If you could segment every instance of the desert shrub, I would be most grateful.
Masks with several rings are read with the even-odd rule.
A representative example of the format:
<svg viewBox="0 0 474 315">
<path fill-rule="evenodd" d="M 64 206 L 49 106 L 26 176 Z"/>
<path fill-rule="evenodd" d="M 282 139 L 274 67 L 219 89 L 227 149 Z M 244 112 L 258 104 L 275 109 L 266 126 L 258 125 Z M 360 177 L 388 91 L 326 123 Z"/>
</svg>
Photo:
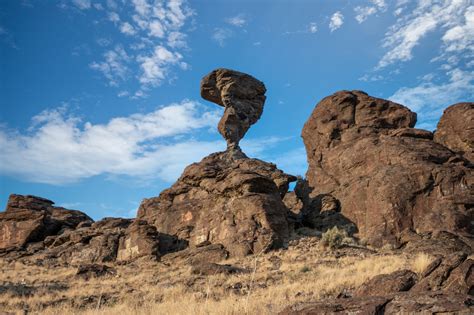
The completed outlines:
<svg viewBox="0 0 474 315">
<path fill-rule="evenodd" d="M 340 229 L 336 226 L 332 227 L 334 228 L 329 229 L 325 232 L 322 235 L 321 241 L 323 246 L 331 248 L 338 248 L 342 246 L 343 244 L 347 243 L 347 240 L 349 237 L 347 233 L 344 229 Z"/>
<path fill-rule="evenodd" d="M 311 268 L 307 266 L 303 266 L 300 270 L 301 274 L 302 273 L 310 272 L 311 270 Z"/>
</svg>

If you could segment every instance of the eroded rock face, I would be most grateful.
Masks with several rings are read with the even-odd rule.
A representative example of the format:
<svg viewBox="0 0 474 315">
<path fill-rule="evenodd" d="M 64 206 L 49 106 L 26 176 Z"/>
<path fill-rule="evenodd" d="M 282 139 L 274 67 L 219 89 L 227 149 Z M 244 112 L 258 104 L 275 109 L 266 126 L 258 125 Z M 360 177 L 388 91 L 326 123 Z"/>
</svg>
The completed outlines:
<svg viewBox="0 0 474 315">
<path fill-rule="evenodd" d="M 187 241 L 192 248 L 210 244 L 222 244 L 231 256 L 240 256 L 263 251 L 283 245 L 288 236 L 287 210 L 282 202 L 282 198 L 288 189 L 289 182 L 297 179 L 277 169 L 275 165 L 258 160 L 247 158 L 242 152 L 229 151 L 212 154 L 201 161 L 188 166 L 175 184 L 161 193 L 159 197 L 145 199 L 139 208 L 138 217 L 156 226 L 158 231 L 175 236 L 179 239 Z"/>
<path fill-rule="evenodd" d="M 262 114 L 264 105 L 266 88 L 262 82 L 247 74 L 232 70 L 226 69 L 216 69 L 202 79 L 201 84 L 201 96 L 205 99 L 225 107 L 224 114 L 219 123 L 218 130 L 227 142 L 228 148 L 237 148 L 240 141 L 252 124 L 256 123 Z"/>
<path fill-rule="evenodd" d="M 54 202 L 43 198 L 29 195 L 25 196 L 12 194 L 9 198 L 5 212 L 0 213 L 0 249 L 12 248 L 25 246 L 28 242 L 35 242 L 44 240 L 47 236 L 57 234 L 62 231 L 69 229 L 73 229 L 80 224 L 93 223 L 92 219 L 82 212 L 53 206 Z"/>
<path fill-rule="evenodd" d="M 444 112 L 438 124 L 437 129 L 434 135 L 434 140 L 455 152 L 461 154 L 467 159 L 474 163 L 474 103 L 459 103 L 448 107 Z"/>
<path fill-rule="evenodd" d="M 339 202 L 342 215 L 357 226 L 359 237 L 376 246 L 381 246 L 387 243 L 398 246 L 400 242 L 399 237 L 401 233 L 408 230 L 418 233 L 430 233 L 434 231 L 443 230 L 465 235 L 473 235 L 474 173 L 468 162 L 460 158 L 446 147 L 433 141 L 431 132 L 412 128 L 416 122 L 416 115 L 404 106 L 385 100 L 372 97 L 361 91 L 341 91 L 323 99 L 316 107 L 303 128 L 302 135 L 308 156 L 309 168 L 306 176 L 312 191 L 310 195 L 313 199 L 318 196 L 332 195 Z"/>
</svg>

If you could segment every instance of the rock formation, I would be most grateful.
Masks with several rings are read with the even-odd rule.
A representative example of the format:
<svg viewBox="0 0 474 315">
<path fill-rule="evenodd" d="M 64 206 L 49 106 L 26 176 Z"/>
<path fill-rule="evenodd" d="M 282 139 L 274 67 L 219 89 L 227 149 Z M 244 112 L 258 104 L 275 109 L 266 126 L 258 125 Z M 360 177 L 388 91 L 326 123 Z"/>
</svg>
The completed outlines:
<svg viewBox="0 0 474 315">
<path fill-rule="evenodd" d="M 434 140 L 453 151 L 462 155 L 467 159 L 474 163 L 474 103 L 458 103 L 447 108 L 444 112 L 438 124 L 437 129 L 434 135 Z"/>
<path fill-rule="evenodd" d="M 92 219 L 82 212 L 53 206 L 54 202 L 46 199 L 34 196 L 25 196 L 12 194 L 9 198 L 5 212 L 0 213 L 0 249 L 16 248 L 20 248 L 31 242 L 40 241 L 50 235 L 55 235 L 64 231 L 76 228 L 79 224 L 92 224 Z"/>
<path fill-rule="evenodd" d="M 251 126 L 258 121 L 263 111 L 266 89 L 263 83 L 249 75 L 232 70 L 220 68 L 213 71 L 202 79 L 201 84 L 201 96 L 205 99 L 221 106 L 225 107 L 224 114 L 219 123 L 218 128 L 219 132 L 226 139 L 228 148 L 234 148 L 238 147 L 240 141 Z"/>
<path fill-rule="evenodd" d="M 275 165 L 255 159 L 247 158 L 237 145 L 251 125 L 258 120 L 262 112 L 265 99 L 265 87 L 261 82 L 246 74 L 226 69 L 218 69 L 203 78 L 201 85 L 201 93 L 204 98 L 226 107 L 224 115 L 219 124 L 219 131 L 228 143 L 227 151 L 213 154 L 187 167 L 176 183 L 157 197 L 144 200 L 139 208 L 138 217 L 156 226 L 159 231 L 189 242 L 190 246 L 197 247 L 209 244 L 222 244 L 232 256 L 241 256 L 283 246 L 289 235 L 287 217 L 287 210 L 282 201 L 290 182 L 297 179 L 277 169 Z"/>
<path fill-rule="evenodd" d="M 357 226 L 359 237 L 376 246 L 387 244 L 398 246 L 402 243 L 400 237 L 402 233 L 430 234 L 441 230 L 450 231 L 458 235 L 473 236 L 474 172 L 469 162 L 446 147 L 434 142 L 432 132 L 413 128 L 416 122 L 416 115 L 404 106 L 385 100 L 372 97 L 361 91 L 341 91 L 325 98 L 318 104 L 303 128 L 302 135 L 307 151 L 309 166 L 306 176 L 312 191 L 310 196 L 313 200 L 330 194 L 340 203 L 341 214 Z M 449 136 L 449 121 L 458 121 L 455 112 L 461 112 L 468 118 L 467 107 L 472 114 L 472 105 L 457 105 L 444 113 L 450 118 L 442 117 L 437 138 L 439 142 L 451 143 L 465 153 L 469 136 L 462 134 L 458 140 L 450 140 L 455 136 Z M 321 209 L 312 209 L 318 213 Z"/>
</svg>

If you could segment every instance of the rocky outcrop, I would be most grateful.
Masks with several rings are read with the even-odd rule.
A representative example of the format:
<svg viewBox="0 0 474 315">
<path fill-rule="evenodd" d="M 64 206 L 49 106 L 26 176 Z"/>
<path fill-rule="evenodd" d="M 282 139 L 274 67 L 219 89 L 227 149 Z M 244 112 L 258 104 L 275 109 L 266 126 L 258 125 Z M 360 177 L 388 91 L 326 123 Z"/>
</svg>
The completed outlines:
<svg viewBox="0 0 474 315">
<path fill-rule="evenodd" d="M 76 228 L 80 224 L 90 224 L 94 221 L 83 212 L 53 206 L 54 202 L 43 198 L 29 195 L 25 196 L 12 194 L 9 198 L 5 212 L 0 213 L 0 249 L 17 248 L 24 247 L 27 243 L 32 242 L 42 241 L 48 236 L 55 235 L 64 231 Z"/>
<path fill-rule="evenodd" d="M 356 290 L 354 295 L 362 297 L 367 296 L 389 296 L 395 293 L 407 291 L 411 289 L 415 284 L 417 279 L 417 275 L 413 272 L 409 270 L 401 270 L 389 274 L 385 274 L 379 275 L 369 280 L 363 284 Z"/>
<path fill-rule="evenodd" d="M 469 296 L 461 294 L 441 292 L 418 293 L 402 292 L 390 298 L 377 296 L 331 299 L 308 303 L 301 303 L 287 307 L 278 315 L 306 315 L 339 314 L 371 314 L 375 315 L 384 314 L 458 314 L 466 315 L 471 314 L 474 310 L 474 300 Z"/>
<path fill-rule="evenodd" d="M 220 68 L 213 71 L 204 77 L 201 82 L 201 96 L 205 99 L 221 106 L 225 107 L 224 114 L 219 123 L 218 130 L 227 142 L 228 148 L 237 148 L 240 140 L 243 138 L 250 126 L 258 121 L 263 111 L 266 88 L 262 82 L 247 74 L 232 70 Z"/>
<path fill-rule="evenodd" d="M 289 182 L 296 179 L 280 171 L 273 164 L 245 157 L 242 152 L 236 150 L 212 154 L 201 161 L 188 166 L 175 184 L 161 193 L 159 197 L 144 200 L 139 208 L 138 217 L 156 226 L 158 231 L 175 236 L 188 242 L 191 247 L 197 247 L 209 244 L 222 244 L 231 256 L 241 256 L 282 246 L 288 237 L 287 210 L 282 201 L 282 197 L 288 189 Z"/>
<path fill-rule="evenodd" d="M 443 230 L 466 236 L 473 235 L 474 172 L 468 161 L 461 158 L 446 147 L 433 141 L 433 136 L 430 132 L 413 128 L 416 122 L 416 115 L 404 106 L 385 100 L 372 97 L 361 91 L 341 91 L 325 98 L 318 104 L 303 128 L 302 135 L 307 151 L 309 166 L 306 176 L 312 191 L 309 196 L 313 200 L 321 196 L 332 196 L 337 200 L 340 206 L 341 215 L 357 226 L 358 236 L 374 246 L 389 244 L 397 246 L 401 245 L 400 236 L 405 231 L 421 234 Z M 309 209 L 320 213 L 320 209 Z"/>
<path fill-rule="evenodd" d="M 219 123 L 218 130 L 228 143 L 227 151 L 212 154 L 201 161 L 188 166 L 175 184 L 161 193 L 159 197 L 145 199 L 140 206 L 137 217 L 157 227 L 158 231 L 174 236 L 186 242 L 192 247 L 198 247 L 210 244 L 222 244 L 231 256 L 241 256 L 283 246 L 289 235 L 287 216 L 287 209 L 282 200 L 288 190 L 289 183 L 297 178 L 279 171 L 274 164 L 248 158 L 239 148 L 238 143 L 252 124 L 258 120 L 263 110 L 265 88 L 263 83 L 246 74 L 226 69 L 218 69 L 201 79 L 201 94 L 203 98 L 225 107 L 224 115 Z"/>
<path fill-rule="evenodd" d="M 453 151 L 462 155 L 467 159 L 474 163 L 474 103 L 459 103 L 446 108 L 438 124 L 436 132 L 434 134 L 434 140 Z"/>
</svg>

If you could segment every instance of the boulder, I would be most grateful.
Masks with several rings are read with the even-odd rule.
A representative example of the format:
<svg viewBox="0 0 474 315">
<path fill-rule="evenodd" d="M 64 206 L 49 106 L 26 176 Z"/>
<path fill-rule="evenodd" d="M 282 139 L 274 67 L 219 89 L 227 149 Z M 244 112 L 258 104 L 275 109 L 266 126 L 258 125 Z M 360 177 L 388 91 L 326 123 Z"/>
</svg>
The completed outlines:
<svg viewBox="0 0 474 315">
<path fill-rule="evenodd" d="M 76 228 L 79 224 L 92 223 L 92 219 L 82 212 L 53 206 L 54 202 L 43 198 L 29 195 L 25 196 L 12 194 L 9 198 L 5 212 L 0 213 L 0 249 L 24 247 L 27 243 L 42 241 L 48 236 L 57 234 L 65 230 Z"/>
<path fill-rule="evenodd" d="M 311 190 L 310 199 L 330 195 L 336 199 L 340 206 L 340 215 L 357 226 L 358 236 L 374 246 L 389 244 L 393 246 L 401 246 L 400 235 L 407 230 L 416 233 L 429 233 L 442 230 L 465 236 L 472 235 L 473 231 L 474 171 L 467 160 L 461 159 L 447 147 L 433 141 L 431 133 L 413 128 L 416 122 L 416 114 L 405 107 L 387 100 L 372 97 L 361 91 L 340 91 L 322 100 L 316 107 L 303 128 L 302 135 L 306 149 L 309 166 L 306 176 Z"/>
<path fill-rule="evenodd" d="M 367 297 L 341 298 L 335 299 L 328 299 L 316 302 L 300 303 L 287 307 L 278 314 L 281 315 L 315 315 L 350 314 L 354 314 L 375 315 L 384 314 L 384 308 L 387 302 L 389 302 L 389 298 L 377 296 L 369 296 Z"/>
<path fill-rule="evenodd" d="M 467 159 L 474 163 L 474 103 L 470 102 L 471 103 L 460 103 L 452 105 L 445 109 L 443 114 L 438 124 L 437 129 L 434 135 L 434 140 L 453 151 L 462 155 Z"/>
<path fill-rule="evenodd" d="M 288 189 L 289 182 L 297 179 L 278 170 L 274 164 L 248 158 L 237 148 L 223 152 L 212 154 L 201 161 L 188 166 L 176 183 L 156 197 L 144 200 L 138 211 L 138 218 L 156 226 L 157 230 L 187 242 L 192 248 L 210 244 L 222 244 L 231 256 L 241 256 L 283 246 L 288 236 L 287 210 L 281 199 Z"/>
<path fill-rule="evenodd" d="M 76 271 L 76 276 L 85 280 L 89 280 L 91 278 L 95 278 L 107 276 L 115 276 L 117 273 L 116 269 L 105 265 L 95 264 L 84 264 L 79 266 L 77 272 Z"/>
<path fill-rule="evenodd" d="M 191 270 L 191 274 L 200 275 L 204 275 L 206 276 L 220 274 L 232 274 L 241 273 L 246 271 L 242 269 L 228 264 L 224 265 L 214 263 L 210 263 L 206 262 L 207 263 L 203 263 L 192 266 Z"/>
<path fill-rule="evenodd" d="M 228 148 L 233 148 L 238 147 L 239 142 L 243 137 L 252 124 L 256 123 L 262 114 L 264 105 L 266 88 L 262 82 L 247 74 L 232 70 L 220 68 L 213 71 L 204 77 L 201 82 L 201 96 L 205 99 L 221 106 L 225 107 L 224 114 L 219 123 L 218 130 L 227 142 Z"/>
<path fill-rule="evenodd" d="M 367 281 L 363 284 L 355 291 L 354 295 L 362 297 L 367 296 L 389 296 L 395 293 L 407 291 L 411 289 L 415 284 L 417 279 L 417 275 L 413 272 L 409 270 L 402 270 L 387 274 L 382 274 L 375 277 Z"/>
<path fill-rule="evenodd" d="M 458 252 L 435 260 L 422 274 L 423 278 L 410 290 L 413 292 L 440 291 L 444 289 L 455 291 L 461 290 L 461 288 L 456 286 L 456 283 L 467 288 L 462 293 L 466 294 L 469 292 L 471 284 L 467 284 L 464 278 L 469 278 L 470 274 L 470 266 L 462 266 L 465 267 L 461 269 L 457 268 L 466 260 L 467 254 Z M 451 279 L 452 272 L 455 272 L 454 276 Z M 451 281 L 447 282 L 450 277 Z M 471 280 L 465 279 L 469 282 Z M 447 283 L 448 287 L 446 288 Z"/>
<path fill-rule="evenodd" d="M 474 300 L 469 296 L 464 294 L 441 292 L 437 291 L 433 292 L 422 292 L 416 293 L 408 291 L 410 292 L 401 293 L 397 294 L 385 307 L 385 314 L 466 314 L 464 315 L 473 314 L 474 310 Z"/>
</svg>

